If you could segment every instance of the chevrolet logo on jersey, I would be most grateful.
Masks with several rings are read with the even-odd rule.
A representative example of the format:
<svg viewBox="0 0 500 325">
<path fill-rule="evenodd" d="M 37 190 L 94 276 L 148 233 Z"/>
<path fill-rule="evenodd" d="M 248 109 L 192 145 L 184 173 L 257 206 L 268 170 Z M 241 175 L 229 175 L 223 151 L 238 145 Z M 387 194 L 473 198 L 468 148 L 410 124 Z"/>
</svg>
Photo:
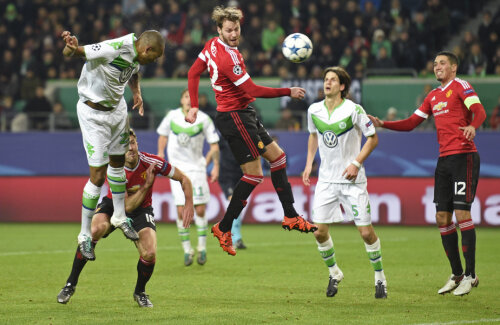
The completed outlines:
<svg viewBox="0 0 500 325">
<path fill-rule="evenodd" d="M 447 106 L 447 102 L 441 102 L 437 103 L 437 104 L 433 106 L 433 111 L 440 111 Z"/>
<path fill-rule="evenodd" d="M 338 143 L 338 139 L 334 132 L 328 130 L 323 133 L 323 141 L 325 145 L 329 148 L 334 148 Z"/>
</svg>

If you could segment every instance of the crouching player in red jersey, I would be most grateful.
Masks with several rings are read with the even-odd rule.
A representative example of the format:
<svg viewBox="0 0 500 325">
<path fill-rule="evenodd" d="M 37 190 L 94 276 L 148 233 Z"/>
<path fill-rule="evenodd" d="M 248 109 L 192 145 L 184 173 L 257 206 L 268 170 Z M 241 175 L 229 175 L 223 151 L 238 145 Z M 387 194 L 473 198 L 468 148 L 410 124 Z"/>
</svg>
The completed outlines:
<svg viewBox="0 0 500 325">
<path fill-rule="evenodd" d="M 467 81 L 456 78 L 456 74 L 458 66 L 458 58 L 451 52 L 444 51 L 437 54 L 434 61 L 434 73 L 441 86 L 433 90 L 429 93 L 420 107 L 408 119 L 397 121 L 381 121 L 378 117 L 369 116 L 375 126 L 400 131 L 411 131 L 428 117 L 433 114 L 436 127 L 440 153 L 435 172 L 434 199 L 436 206 L 436 221 L 440 231 L 443 245 L 451 266 L 452 274 L 445 286 L 438 290 L 439 295 L 453 291 L 454 295 L 460 296 L 469 293 L 473 287 L 477 287 L 478 281 L 475 270 L 476 235 L 470 211 L 474 198 L 479 176 L 480 159 L 473 141 L 476 134 L 476 129 L 480 127 L 487 116 L 476 92 Z M 465 274 L 463 270 L 458 245 L 458 236 L 455 225 L 452 221 L 453 210 L 456 216 L 462 237 L 462 250 L 465 261 Z"/>
<path fill-rule="evenodd" d="M 160 157 L 147 153 L 138 151 L 137 138 L 134 131 L 130 129 L 130 138 L 129 149 L 125 156 L 125 169 L 127 181 L 127 196 L 125 202 L 126 214 L 132 221 L 132 226 L 137 232 L 140 238 L 135 243 L 140 256 L 137 266 L 138 275 L 133 297 L 140 307 L 153 307 L 148 295 L 145 294 L 145 286 L 153 272 L 155 264 L 157 243 L 156 236 L 156 229 L 152 205 L 152 189 L 156 175 L 160 174 L 180 182 L 185 196 L 185 205 L 182 216 L 184 227 L 189 227 L 194 214 L 192 185 L 189 179 L 183 172 L 176 168 Z M 91 227 L 92 235 L 92 251 L 98 240 L 109 235 L 116 228 L 110 224 L 110 219 L 113 214 L 113 203 L 110 192 L 96 208 Z M 82 255 L 78 245 L 70 275 L 67 280 L 65 285 L 58 295 L 57 299 L 59 303 L 66 304 L 74 293 L 79 276 L 87 261 Z"/>
<path fill-rule="evenodd" d="M 263 181 L 263 174 L 260 155 L 270 162 L 272 182 L 284 210 L 285 217 L 282 223 L 283 228 L 290 230 L 295 229 L 302 232 L 313 232 L 318 228 L 300 217 L 293 206 L 294 199 L 286 172 L 286 156 L 282 149 L 274 142 L 256 115 L 255 109 L 248 105 L 258 97 L 270 98 L 285 96 L 300 99 L 304 98 L 305 90 L 297 87 L 287 88 L 272 88 L 255 85 L 246 70 L 243 58 L 238 49 L 241 31 L 240 24 L 242 13 L 239 9 L 232 7 L 216 7 L 211 15 L 216 24 L 219 36 L 209 40 L 190 69 L 188 75 L 188 86 L 191 102 L 191 108 L 186 117 L 186 121 L 193 123 L 196 119 L 198 108 L 198 92 L 200 76 L 205 70 L 209 71 L 211 83 L 214 90 L 217 104 L 217 112 L 214 123 L 222 135 L 228 142 L 232 152 L 241 167 L 244 174 L 234 189 L 232 197 L 223 219 L 212 227 L 212 231 L 219 241 L 221 247 L 231 256 L 237 253 L 232 245 L 231 230 L 233 220 L 237 218 L 244 207 L 249 196 L 255 187 Z"/>
</svg>

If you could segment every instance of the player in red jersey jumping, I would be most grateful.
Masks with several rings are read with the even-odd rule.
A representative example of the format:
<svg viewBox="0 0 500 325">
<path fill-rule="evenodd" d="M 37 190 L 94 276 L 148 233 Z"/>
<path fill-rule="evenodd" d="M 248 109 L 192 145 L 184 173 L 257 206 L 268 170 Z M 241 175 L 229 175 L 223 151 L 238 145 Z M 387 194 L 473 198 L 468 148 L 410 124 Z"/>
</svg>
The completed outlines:
<svg viewBox="0 0 500 325">
<path fill-rule="evenodd" d="M 242 56 L 237 48 L 240 40 L 240 21 L 243 13 L 238 9 L 233 7 L 216 7 L 211 15 L 216 24 L 219 36 L 209 40 L 190 69 L 188 75 L 188 85 L 191 102 L 191 107 L 185 119 L 192 124 L 195 120 L 198 110 L 198 91 L 200 76 L 207 69 L 217 102 L 217 113 L 215 119 L 216 126 L 222 135 L 228 142 L 232 152 L 240 165 L 244 175 L 236 186 L 232 197 L 223 219 L 212 227 L 212 231 L 219 240 L 221 248 L 231 255 L 235 255 L 236 251 L 232 245 L 230 229 L 233 221 L 240 213 L 245 205 L 247 199 L 255 187 L 263 181 L 263 173 L 260 159 L 260 155 L 270 162 L 272 183 L 282 204 L 285 216 L 281 226 L 286 229 L 296 229 L 302 232 L 316 231 L 317 227 L 300 217 L 293 206 L 294 199 L 286 172 L 286 156 L 282 149 L 274 142 L 256 115 L 255 109 L 248 105 L 258 97 L 270 98 L 285 96 L 300 99 L 304 98 L 305 90 L 299 87 L 285 88 L 272 88 L 259 86 L 254 83 L 246 71 Z"/>
<path fill-rule="evenodd" d="M 450 52 L 444 51 L 437 54 L 434 61 L 434 73 L 441 86 L 433 90 L 428 94 L 420 107 L 407 119 L 396 121 L 382 121 L 378 118 L 369 115 L 375 126 L 400 131 L 408 131 L 412 130 L 430 116 L 434 115 L 440 153 L 435 172 L 434 199 L 436 206 L 436 221 L 440 231 L 443 245 L 452 269 L 452 275 L 445 285 L 438 291 L 439 295 L 453 291 L 454 295 L 460 296 L 468 293 L 479 284 L 475 271 L 476 234 L 470 211 L 474 198 L 479 176 L 480 159 L 473 141 L 477 130 L 486 118 L 486 114 L 477 94 L 469 83 L 456 77 L 458 62 L 457 56 Z M 452 221 L 453 210 L 457 219 L 462 236 L 462 250 L 465 261 L 465 273 L 464 275 L 458 245 L 458 236 L 455 225 Z"/>
<path fill-rule="evenodd" d="M 189 227 L 194 214 L 192 185 L 188 177 L 180 170 L 172 166 L 165 160 L 155 155 L 138 151 L 137 138 L 134 131 L 130 129 L 129 151 L 125 154 L 125 169 L 127 181 L 126 187 L 127 193 L 125 201 L 126 216 L 132 219 L 132 226 L 139 235 L 139 239 L 135 243 L 140 256 L 137 266 L 138 275 L 133 297 L 140 307 L 153 307 L 148 295 L 145 294 L 145 287 L 153 272 L 155 264 L 157 243 L 156 236 L 156 229 L 152 205 L 152 189 L 156 175 L 160 174 L 180 182 L 185 196 L 185 205 L 182 216 L 184 226 Z M 110 191 L 97 207 L 94 214 L 91 227 L 92 235 L 92 252 L 98 240 L 109 235 L 116 228 L 109 223 L 114 209 Z M 66 304 L 74 293 L 79 276 L 87 261 L 80 251 L 80 247 L 78 245 L 74 260 L 71 273 L 57 298 L 59 303 Z"/>
</svg>

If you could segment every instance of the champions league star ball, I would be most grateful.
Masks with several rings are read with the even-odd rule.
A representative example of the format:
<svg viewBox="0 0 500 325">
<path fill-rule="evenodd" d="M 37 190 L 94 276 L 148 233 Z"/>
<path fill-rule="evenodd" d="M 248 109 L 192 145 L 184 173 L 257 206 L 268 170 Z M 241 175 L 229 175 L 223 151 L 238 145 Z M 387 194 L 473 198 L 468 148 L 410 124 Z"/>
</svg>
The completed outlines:
<svg viewBox="0 0 500 325">
<path fill-rule="evenodd" d="M 295 33 L 287 36 L 284 41 L 282 47 L 282 51 L 284 56 L 289 60 L 294 63 L 300 63 L 304 61 L 310 57 L 313 50 L 313 46 L 311 41 L 306 35 L 299 33 Z"/>
</svg>

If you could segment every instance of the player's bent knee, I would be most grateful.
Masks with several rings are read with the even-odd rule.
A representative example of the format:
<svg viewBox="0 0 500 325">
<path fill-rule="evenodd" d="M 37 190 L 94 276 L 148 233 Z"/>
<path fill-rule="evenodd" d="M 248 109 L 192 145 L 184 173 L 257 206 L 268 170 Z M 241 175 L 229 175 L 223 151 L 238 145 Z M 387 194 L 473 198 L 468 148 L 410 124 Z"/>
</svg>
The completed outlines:
<svg viewBox="0 0 500 325">
<path fill-rule="evenodd" d="M 146 261 L 150 262 L 156 259 L 156 250 L 154 249 L 150 249 L 152 250 L 145 250 L 141 255 L 142 259 L 144 259 Z"/>
</svg>

